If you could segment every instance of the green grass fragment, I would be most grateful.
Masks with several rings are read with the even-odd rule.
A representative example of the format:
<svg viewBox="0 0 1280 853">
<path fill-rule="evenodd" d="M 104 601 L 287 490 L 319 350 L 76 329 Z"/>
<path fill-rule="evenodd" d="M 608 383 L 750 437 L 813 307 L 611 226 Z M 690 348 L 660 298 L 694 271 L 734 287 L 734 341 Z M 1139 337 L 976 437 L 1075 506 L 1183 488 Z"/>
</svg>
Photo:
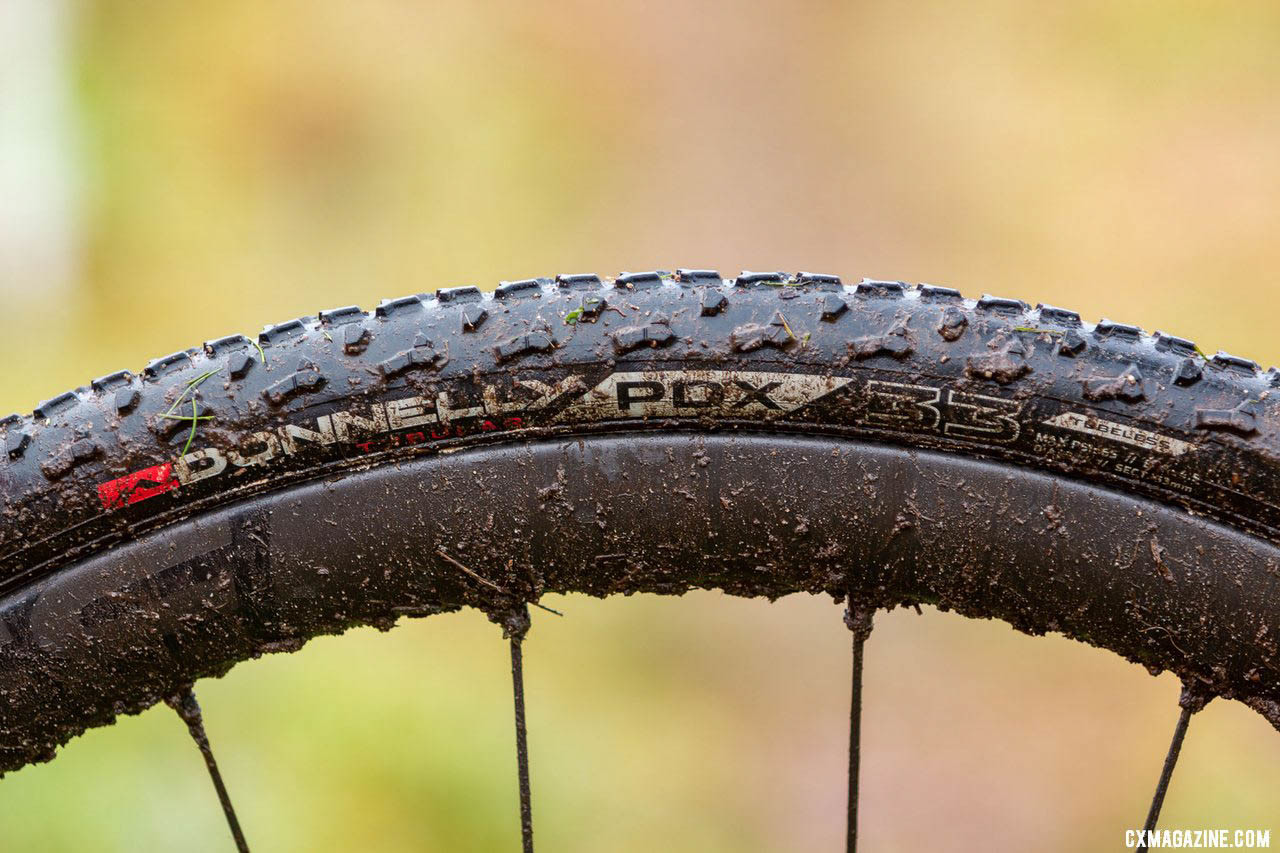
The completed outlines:
<svg viewBox="0 0 1280 853">
<path fill-rule="evenodd" d="M 178 398 L 172 404 L 162 417 L 166 417 L 173 414 L 177 407 L 182 404 L 188 393 L 192 393 L 196 389 L 205 381 L 219 372 L 219 370 L 214 370 L 203 373 L 189 381 Z M 181 417 L 186 420 L 186 415 Z"/>
<path fill-rule="evenodd" d="M 212 370 L 199 375 L 188 382 L 179 396 L 171 405 L 167 411 L 158 416 L 163 419 L 171 419 L 191 422 L 191 429 L 185 444 L 179 456 L 185 456 L 193 443 L 200 420 L 214 420 L 213 415 L 200 415 L 194 393 L 199 386 L 213 376 L 218 374 L 219 370 Z M 176 410 L 187 398 L 187 394 L 192 394 L 190 400 L 192 411 L 190 415 L 181 415 L 175 414 Z"/>
<path fill-rule="evenodd" d="M 201 418 L 198 413 L 196 399 L 191 400 L 192 409 L 191 422 L 191 429 L 186 442 L 179 456 L 185 456 L 189 450 L 196 434 L 198 423 Z"/>
</svg>

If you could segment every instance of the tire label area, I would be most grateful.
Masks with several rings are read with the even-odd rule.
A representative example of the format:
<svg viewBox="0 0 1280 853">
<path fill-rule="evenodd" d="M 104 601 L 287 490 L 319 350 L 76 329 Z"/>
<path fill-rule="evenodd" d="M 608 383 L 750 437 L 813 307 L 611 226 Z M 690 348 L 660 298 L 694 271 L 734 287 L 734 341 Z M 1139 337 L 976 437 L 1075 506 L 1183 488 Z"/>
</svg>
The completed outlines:
<svg viewBox="0 0 1280 853">
<path fill-rule="evenodd" d="M 702 370 L 698 371 L 658 371 L 613 373 L 559 413 L 554 422 L 563 423 L 619 417 L 661 417 L 688 416 L 711 411 L 732 416 L 791 412 L 848 384 L 851 380 L 845 377 L 771 372 Z"/>
<path fill-rule="evenodd" d="M 555 381 L 507 376 L 461 379 L 427 392 L 338 409 L 320 407 L 285 424 L 244 434 L 233 442 L 195 448 L 177 458 L 97 485 L 97 495 L 104 510 L 115 510 L 196 484 L 302 454 L 353 457 L 495 432 L 628 419 L 715 418 L 738 420 L 803 420 L 834 427 L 934 436 L 934 441 L 966 441 L 1032 453 L 1040 458 L 1112 472 L 1186 493 L 1193 490 L 1199 478 L 1169 469 L 1175 459 L 1197 448 L 1188 441 L 1083 413 L 1058 410 L 1024 399 L 1011 399 L 938 385 L 903 383 L 890 373 L 864 379 L 838 375 L 734 370 L 615 371 L 602 378 L 571 371 Z"/>
<path fill-rule="evenodd" d="M 1065 429 L 1138 447 L 1155 452 L 1173 456 L 1179 456 L 1196 448 L 1191 443 L 1175 438 L 1083 414 L 1064 412 L 1042 421 L 1044 425 Z"/>
</svg>

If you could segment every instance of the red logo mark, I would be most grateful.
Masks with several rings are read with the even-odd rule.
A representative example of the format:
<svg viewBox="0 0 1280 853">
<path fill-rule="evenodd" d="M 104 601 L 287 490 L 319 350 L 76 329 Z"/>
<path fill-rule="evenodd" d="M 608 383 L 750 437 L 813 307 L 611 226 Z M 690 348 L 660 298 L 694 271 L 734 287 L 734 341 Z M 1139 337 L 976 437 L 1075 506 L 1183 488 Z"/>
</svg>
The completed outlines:
<svg viewBox="0 0 1280 853">
<path fill-rule="evenodd" d="M 172 473 L 173 463 L 165 463 L 132 473 L 123 477 L 98 485 L 98 493 L 104 509 L 113 509 L 133 504 L 147 499 L 179 487 L 179 481 Z"/>
</svg>

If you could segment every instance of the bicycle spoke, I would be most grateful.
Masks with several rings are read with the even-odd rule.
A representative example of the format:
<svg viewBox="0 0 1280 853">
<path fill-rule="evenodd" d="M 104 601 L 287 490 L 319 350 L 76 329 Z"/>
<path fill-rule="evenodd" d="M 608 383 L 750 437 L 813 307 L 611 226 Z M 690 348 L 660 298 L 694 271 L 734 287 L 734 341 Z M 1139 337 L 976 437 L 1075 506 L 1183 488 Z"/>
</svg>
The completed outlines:
<svg viewBox="0 0 1280 853">
<path fill-rule="evenodd" d="M 165 702 L 171 706 L 187 725 L 188 730 L 204 758 L 206 765 L 222 806 L 228 825 L 236 843 L 239 853 L 249 853 L 249 849 L 215 760 L 203 723 L 201 711 L 192 688 L 189 686 L 183 690 L 167 698 Z"/>
<path fill-rule="evenodd" d="M 847 853 L 856 853 L 860 758 L 860 732 L 862 697 L 863 646 L 871 631 L 874 609 L 857 604 L 850 596 L 845 614 L 845 621 L 852 633 L 852 681 L 850 711 L 847 822 Z"/>
<path fill-rule="evenodd" d="M 510 644 L 516 738 L 519 792 L 523 849 L 524 853 L 533 853 L 533 835 L 531 805 L 531 791 L 529 771 L 524 693 L 522 643 L 529 626 L 528 610 L 526 606 L 521 620 L 514 626 L 508 625 Z"/>
<path fill-rule="evenodd" d="M 1156 827 L 1165 796 L 1185 738 L 1191 716 L 1203 708 L 1207 700 L 1184 687 L 1180 699 L 1181 711 L 1162 769 L 1143 829 L 1145 838 L 1145 833 L 1153 831 Z M 1140 853 L 1147 850 L 1147 846 L 1144 842 L 1137 849 Z"/>
</svg>

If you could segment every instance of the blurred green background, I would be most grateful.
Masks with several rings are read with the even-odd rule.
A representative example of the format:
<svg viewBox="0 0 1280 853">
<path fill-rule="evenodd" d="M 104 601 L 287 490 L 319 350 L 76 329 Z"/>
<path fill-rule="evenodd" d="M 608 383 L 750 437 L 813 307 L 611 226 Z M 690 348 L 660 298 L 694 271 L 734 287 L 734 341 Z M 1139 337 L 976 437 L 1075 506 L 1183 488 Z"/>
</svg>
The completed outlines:
<svg viewBox="0 0 1280 853">
<path fill-rule="evenodd" d="M 1280 3 L 1240 2 L 607 2 L 92 2 L 0 1 L 0 411 L 25 410 L 54 393 L 203 340 L 332 307 L 448 286 L 546 274 L 685 266 L 818 271 L 920 280 L 1054 304 L 1184 335 L 1269 364 L 1280 360 L 1271 322 L 1280 292 Z M 849 637 L 832 602 L 794 598 L 770 605 L 707 593 L 677 599 L 557 600 L 565 620 L 537 614 L 527 653 L 536 828 L 543 851 L 840 850 L 843 819 Z M 881 618 L 868 647 L 862 823 L 865 849 L 1115 850 L 1142 819 L 1176 715 L 1177 682 L 1060 638 L 1027 639 L 1005 626 L 900 611 Z M 513 850 L 518 834 L 506 644 L 480 614 L 466 613 L 316 640 L 300 653 L 249 662 L 198 690 L 218 755 L 256 851 Z M 0 848 L 15 851 L 229 850 L 230 842 L 198 756 L 177 718 L 163 707 L 74 741 L 54 764 L 27 768 L 0 782 Z M 1195 718 L 1162 822 L 1175 827 L 1280 827 L 1280 738 L 1256 713 L 1219 701 Z"/>
</svg>

